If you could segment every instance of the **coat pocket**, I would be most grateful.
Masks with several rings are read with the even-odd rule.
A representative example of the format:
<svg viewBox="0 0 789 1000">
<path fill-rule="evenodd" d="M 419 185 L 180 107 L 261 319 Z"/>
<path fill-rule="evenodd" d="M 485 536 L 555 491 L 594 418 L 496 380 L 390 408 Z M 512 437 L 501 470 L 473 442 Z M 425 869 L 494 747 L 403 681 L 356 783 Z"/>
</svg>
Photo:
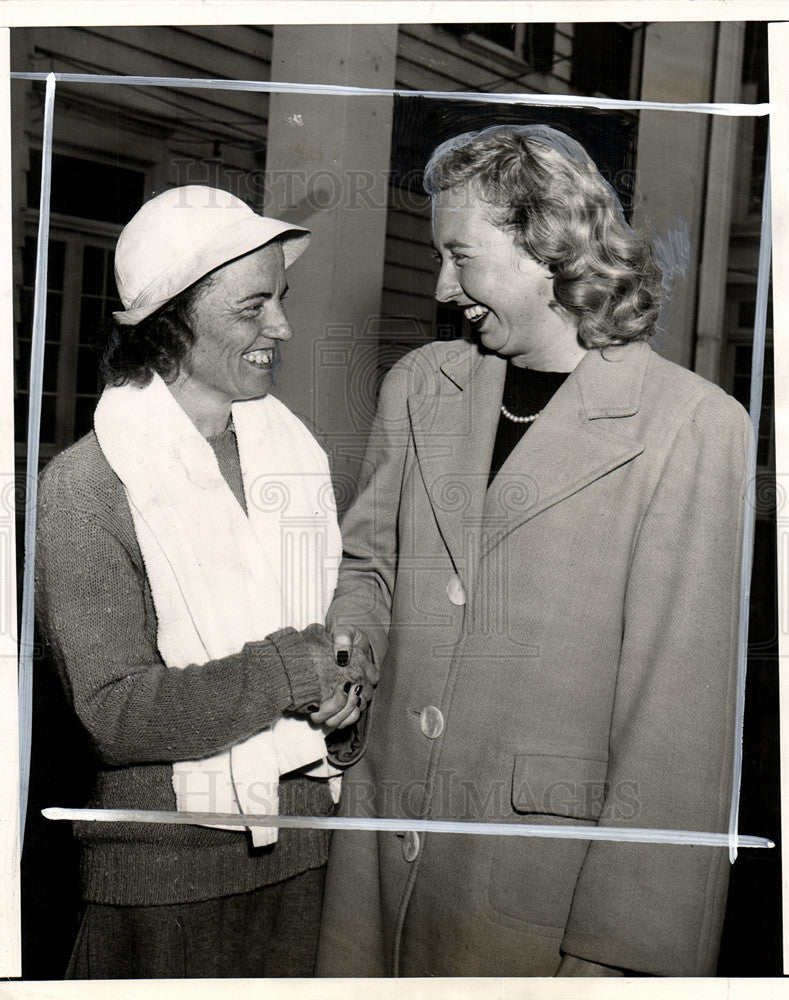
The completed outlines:
<svg viewBox="0 0 789 1000">
<path fill-rule="evenodd" d="M 539 937 L 546 934 L 561 936 L 567 920 L 575 887 L 588 847 L 588 840 L 544 837 L 492 838 L 490 866 L 488 870 L 488 903 L 494 919 L 522 929 L 528 937 L 528 926 Z M 511 778 L 511 804 L 514 820 L 533 825 L 594 825 L 601 813 L 605 791 L 607 761 L 582 757 L 542 754 L 519 754 L 514 757 Z"/>
<path fill-rule="evenodd" d="M 606 789 L 607 761 L 598 759 L 560 755 L 536 754 L 515 755 L 512 777 L 511 801 L 514 812 L 524 814 L 536 814 L 594 821 L 598 819 L 602 810 Z"/>
</svg>

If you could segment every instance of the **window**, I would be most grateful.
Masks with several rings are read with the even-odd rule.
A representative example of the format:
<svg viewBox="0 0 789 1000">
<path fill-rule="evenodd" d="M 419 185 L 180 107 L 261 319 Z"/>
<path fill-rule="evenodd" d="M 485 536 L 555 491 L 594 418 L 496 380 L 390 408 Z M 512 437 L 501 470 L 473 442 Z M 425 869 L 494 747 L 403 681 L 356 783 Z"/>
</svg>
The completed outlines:
<svg viewBox="0 0 789 1000">
<path fill-rule="evenodd" d="M 555 23 L 509 24 L 486 23 L 488 24 L 444 24 L 444 29 L 471 44 L 475 44 L 493 54 L 499 54 L 528 64 L 535 72 L 549 73 L 553 67 Z"/>
<path fill-rule="evenodd" d="M 42 457 L 49 457 L 88 431 L 99 392 L 98 371 L 98 333 L 101 321 L 121 305 L 115 293 L 113 270 L 113 251 L 115 238 L 90 237 L 53 227 L 50 233 L 46 332 L 40 442 Z M 26 441 L 27 431 L 30 359 L 36 255 L 36 234 L 31 230 L 25 238 L 15 365 L 16 370 L 15 437 L 19 443 Z"/>
<path fill-rule="evenodd" d="M 574 32 L 571 84 L 575 90 L 589 94 L 600 94 L 614 98 L 627 99 L 631 98 L 631 79 L 634 62 L 633 55 L 635 31 L 642 26 L 637 23 L 601 23 L 575 23 Z"/>
<path fill-rule="evenodd" d="M 752 353 L 756 290 L 755 285 L 730 285 L 728 289 L 727 314 L 728 341 L 727 346 L 727 377 L 725 385 L 736 399 L 748 410 L 750 401 Z M 771 303 L 768 302 L 767 329 L 767 341 L 765 349 L 763 391 L 756 459 L 758 472 L 766 473 L 774 469 L 775 457 L 775 432 L 773 355 Z"/>
<path fill-rule="evenodd" d="M 773 401 L 773 345 L 768 343 L 765 347 L 763 391 L 757 450 L 757 467 L 768 469 L 774 464 L 774 424 Z M 749 408 L 751 384 L 752 344 L 735 343 L 733 347 L 734 355 L 733 364 L 734 372 L 732 388 L 732 395 L 747 409 Z"/>
<path fill-rule="evenodd" d="M 53 159 L 46 329 L 40 444 L 41 460 L 46 460 L 90 430 L 99 390 L 98 371 L 100 326 L 120 304 L 114 287 L 113 250 L 122 224 L 138 209 L 144 198 L 145 172 L 55 153 Z M 15 438 L 22 452 L 27 433 L 30 364 L 41 152 L 32 150 L 27 181 L 27 211 L 21 259 L 21 273 L 17 288 L 19 307 L 15 341 Z"/>
<path fill-rule="evenodd" d="M 53 444 L 55 440 L 58 367 L 61 343 L 60 333 L 63 299 L 65 242 L 51 237 L 49 247 L 46 333 L 41 414 L 41 441 Z M 23 271 L 19 302 L 20 306 L 15 353 L 15 439 L 20 442 L 26 439 L 29 390 L 29 378 L 33 309 L 33 293 L 36 259 L 36 238 L 29 235 L 25 240 L 23 255 Z"/>
<path fill-rule="evenodd" d="M 54 153 L 52 158 L 51 201 L 51 213 L 92 220 L 123 226 L 141 205 L 144 197 L 145 175 L 142 171 L 121 167 L 116 164 L 99 163 L 70 155 Z M 27 176 L 27 206 L 32 209 L 38 209 L 40 196 L 41 150 L 33 149 L 30 153 L 30 166 Z"/>
<path fill-rule="evenodd" d="M 761 103 L 769 101 L 767 46 L 767 22 L 747 22 L 744 45 L 742 80 L 742 101 Z M 748 120 L 750 134 L 746 140 L 745 154 L 750 160 L 747 213 L 761 216 L 766 162 L 768 115 Z"/>
</svg>

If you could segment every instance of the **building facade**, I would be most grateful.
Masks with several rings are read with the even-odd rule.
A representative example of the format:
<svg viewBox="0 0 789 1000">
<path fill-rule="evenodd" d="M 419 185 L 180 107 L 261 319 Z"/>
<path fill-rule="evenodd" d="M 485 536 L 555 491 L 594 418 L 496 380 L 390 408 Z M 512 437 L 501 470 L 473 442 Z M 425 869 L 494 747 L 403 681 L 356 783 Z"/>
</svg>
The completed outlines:
<svg viewBox="0 0 789 1000">
<path fill-rule="evenodd" d="M 396 97 L 251 92 L 159 86 L 58 83 L 56 95 L 45 365 L 40 447 L 42 464 L 88 430 L 98 395 L 97 364 L 102 322 L 117 305 L 111 253 L 122 226 L 145 200 L 169 186 L 202 182 L 231 190 L 261 211 L 305 225 L 313 231 L 312 249 L 292 270 L 289 314 L 295 330 L 277 394 L 322 433 L 332 453 L 343 505 L 349 501 L 382 375 L 403 352 L 434 339 L 464 336 L 463 315 L 434 301 L 429 205 L 421 190 L 420 169 L 433 146 L 447 136 L 498 120 L 545 121 L 569 128 L 595 155 L 635 225 L 656 236 L 673 277 L 655 347 L 668 357 L 710 378 L 748 404 L 766 133 L 764 119 L 625 109 L 609 112 L 449 99 L 451 93 L 584 95 L 671 102 L 766 101 L 766 26 L 758 23 L 429 24 L 354 26 L 221 26 L 18 28 L 12 31 L 12 70 L 22 71 L 312 83 L 398 91 Z M 774 511 L 769 498 L 759 504 L 752 609 L 751 659 L 743 831 L 775 837 L 778 807 L 764 806 L 758 787 L 776 780 Z M 24 466 L 44 86 L 36 81 L 12 82 L 15 297 L 15 379 L 17 459 Z M 765 974 L 756 944 L 772 939 L 769 924 L 778 911 L 775 862 L 743 858 L 733 884 L 727 974 Z M 768 483 L 774 467 L 770 340 L 758 456 L 760 473 Z M 776 904 L 754 930 L 750 897 L 754 884 Z M 46 921 L 40 906 L 28 900 L 30 934 L 39 936 Z M 30 955 L 27 975 L 58 973 Z M 410 96 L 415 90 L 446 93 L 446 102 Z M 58 776 L 47 771 L 39 787 L 47 795 Z M 69 912 L 69 885 L 62 888 L 63 912 Z M 33 823 L 32 839 L 52 836 Z"/>
</svg>

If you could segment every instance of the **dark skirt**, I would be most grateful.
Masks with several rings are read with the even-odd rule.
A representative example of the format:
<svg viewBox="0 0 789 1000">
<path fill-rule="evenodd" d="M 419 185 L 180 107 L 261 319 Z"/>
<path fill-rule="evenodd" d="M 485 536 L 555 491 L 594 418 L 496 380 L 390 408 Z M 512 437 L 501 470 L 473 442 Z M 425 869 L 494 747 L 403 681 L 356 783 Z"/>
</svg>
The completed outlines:
<svg viewBox="0 0 789 1000">
<path fill-rule="evenodd" d="M 323 866 L 249 892 L 194 903 L 147 906 L 118 906 L 90 903 L 85 908 L 66 978 L 79 979 L 312 977 L 314 970 L 325 870 Z"/>
</svg>

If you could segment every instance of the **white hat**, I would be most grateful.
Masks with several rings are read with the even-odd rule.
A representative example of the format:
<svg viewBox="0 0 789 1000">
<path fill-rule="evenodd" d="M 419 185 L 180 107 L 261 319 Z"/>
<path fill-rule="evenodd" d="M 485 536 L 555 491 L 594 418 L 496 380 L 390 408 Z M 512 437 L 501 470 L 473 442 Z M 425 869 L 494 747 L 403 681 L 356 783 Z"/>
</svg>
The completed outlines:
<svg viewBox="0 0 789 1000">
<path fill-rule="evenodd" d="M 286 267 L 301 255 L 309 243 L 309 230 L 297 225 L 258 215 L 242 200 L 223 190 L 200 185 L 189 185 L 168 190 L 145 203 L 121 232 L 115 251 L 115 275 L 118 292 L 126 310 L 112 313 L 116 322 L 127 325 L 136 324 L 211 271 L 270 242 L 283 234 L 292 234 L 282 242 Z"/>
</svg>

